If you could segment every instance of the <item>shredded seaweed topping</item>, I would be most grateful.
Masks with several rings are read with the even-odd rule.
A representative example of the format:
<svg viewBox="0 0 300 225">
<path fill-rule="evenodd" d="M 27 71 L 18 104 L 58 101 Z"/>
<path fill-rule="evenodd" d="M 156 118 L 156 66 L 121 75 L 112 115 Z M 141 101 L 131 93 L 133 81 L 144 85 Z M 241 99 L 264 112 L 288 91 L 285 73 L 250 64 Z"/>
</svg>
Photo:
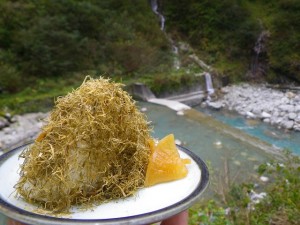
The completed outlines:
<svg viewBox="0 0 300 225">
<path fill-rule="evenodd" d="M 37 203 L 40 207 L 55 212 L 68 211 L 72 205 L 95 203 L 130 196 L 139 188 L 143 186 L 150 152 L 148 141 L 150 137 L 150 131 L 146 117 L 137 108 L 131 97 L 122 89 L 122 85 L 103 78 L 95 79 L 87 77 L 80 87 L 63 97 L 58 98 L 48 120 L 41 133 L 33 144 L 22 152 L 21 157 L 25 158 L 20 171 L 20 179 L 16 185 L 17 192 L 28 202 Z"/>
</svg>

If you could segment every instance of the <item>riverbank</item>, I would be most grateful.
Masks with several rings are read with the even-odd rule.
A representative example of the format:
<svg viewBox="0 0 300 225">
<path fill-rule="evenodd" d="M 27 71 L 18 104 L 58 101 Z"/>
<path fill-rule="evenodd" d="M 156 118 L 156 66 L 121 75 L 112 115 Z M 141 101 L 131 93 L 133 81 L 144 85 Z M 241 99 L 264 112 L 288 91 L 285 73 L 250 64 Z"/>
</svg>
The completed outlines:
<svg viewBox="0 0 300 225">
<path fill-rule="evenodd" d="M 202 105 L 217 109 L 224 108 L 238 113 L 250 119 L 256 119 L 275 126 L 280 129 L 300 131 L 300 92 L 287 90 L 287 91 L 268 88 L 267 85 L 259 85 L 242 84 L 238 85 L 235 85 L 223 87 L 219 92 L 220 96 L 216 101 L 206 102 Z"/>
<path fill-rule="evenodd" d="M 1 118 L 2 129 L 0 129 L 0 154 L 4 152 L 20 145 L 20 144 L 34 140 L 37 135 L 40 131 L 41 127 L 45 124 L 45 119 L 50 114 L 48 113 L 36 112 L 38 113 L 29 113 L 21 115 L 16 115 L 12 117 L 7 116 L 7 118 Z"/>
<path fill-rule="evenodd" d="M 295 91 L 285 91 L 268 88 L 266 85 L 258 85 L 242 84 L 223 87 L 217 100 L 206 102 L 203 104 L 218 110 L 222 108 L 237 112 L 245 117 L 271 124 L 279 128 L 300 131 L 300 93 Z M 2 128 L 0 125 L 0 153 L 13 148 L 22 143 L 33 140 L 40 130 L 44 123 L 44 119 L 48 116 L 48 113 L 39 113 L 31 113 L 20 115 L 15 115 L 14 117 L 6 119 L 2 117 Z"/>
</svg>

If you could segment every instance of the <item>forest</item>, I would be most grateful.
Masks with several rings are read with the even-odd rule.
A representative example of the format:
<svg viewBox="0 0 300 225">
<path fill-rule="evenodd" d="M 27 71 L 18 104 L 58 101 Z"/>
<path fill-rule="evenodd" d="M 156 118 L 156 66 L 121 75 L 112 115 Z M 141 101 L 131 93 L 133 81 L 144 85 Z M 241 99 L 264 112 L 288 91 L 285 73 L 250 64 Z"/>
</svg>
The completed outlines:
<svg viewBox="0 0 300 225">
<path fill-rule="evenodd" d="M 174 74 L 178 86 L 182 81 L 192 82 L 184 70 L 174 71 L 173 60 L 172 43 L 186 43 L 190 46 L 188 54 L 179 52 L 182 69 L 191 67 L 189 53 L 197 54 L 200 59 L 214 68 L 215 75 L 222 77 L 227 76 L 231 82 L 245 81 L 298 84 L 300 80 L 300 4 L 299 0 L 204 0 L 200 1 L 192 0 L 181 1 L 177 0 L 157 0 L 158 10 L 165 18 L 165 29 L 161 31 L 158 17 L 151 9 L 151 1 L 127 0 L 119 1 L 115 0 L 103 1 L 87 0 L 83 1 L 73 0 L 13 0 L 0 0 L 0 85 L 1 95 L 8 98 L 13 94 L 28 95 L 28 88 L 36 90 L 39 96 L 41 90 L 66 87 L 83 78 L 77 74 L 88 74 L 103 75 L 124 81 L 132 79 L 152 80 L 157 87 Z"/>
</svg>

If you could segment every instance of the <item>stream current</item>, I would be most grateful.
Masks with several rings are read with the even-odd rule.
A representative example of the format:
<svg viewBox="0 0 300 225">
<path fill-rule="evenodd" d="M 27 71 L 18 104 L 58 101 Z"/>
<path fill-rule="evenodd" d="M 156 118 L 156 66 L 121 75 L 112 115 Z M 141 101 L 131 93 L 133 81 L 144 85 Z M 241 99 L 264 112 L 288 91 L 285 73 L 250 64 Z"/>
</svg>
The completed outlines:
<svg viewBox="0 0 300 225">
<path fill-rule="evenodd" d="M 276 148 L 281 149 L 287 149 L 297 155 L 300 155 L 300 132 L 288 130 L 279 129 L 269 124 L 260 122 L 259 120 L 247 119 L 243 116 L 236 114 L 238 113 L 231 112 L 224 110 L 212 110 L 207 108 L 203 108 L 199 106 L 195 107 L 195 109 L 206 114 L 211 116 L 217 120 L 222 122 L 232 127 L 234 127 L 250 135 L 258 138 L 272 145 Z"/>
</svg>

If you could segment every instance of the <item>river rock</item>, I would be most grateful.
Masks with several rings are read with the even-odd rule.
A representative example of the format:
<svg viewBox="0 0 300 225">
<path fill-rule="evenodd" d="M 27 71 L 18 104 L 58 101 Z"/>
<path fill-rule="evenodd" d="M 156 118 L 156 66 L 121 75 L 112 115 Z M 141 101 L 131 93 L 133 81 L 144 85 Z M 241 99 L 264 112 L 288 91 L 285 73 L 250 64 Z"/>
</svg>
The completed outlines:
<svg viewBox="0 0 300 225">
<path fill-rule="evenodd" d="M 207 105 L 213 108 L 213 106 L 221 106 L 231 111 L 235 111 L 244 116 L 248 118 L 261 118 L 264 122 L 281 127 L 292 129 L 299 130 L 300 105 L 300 92 L 285 92 L 280 90 L 268 88 L 264 85 L 256 85 L 243 84 L 239 85 L 233 85 L 222 88 L 221 92 L 223 96 L 212 104 Z"/>
<path fill-rule="evenodd" d="M 292 129 L 294 125 L 294 121 L 290 120 L 283 120 L 281 123 L 282 126 L 288 129 Z"/>
<path fill-rule="evenodd" d="M 294 109 L 296 113 L 299 113 L 300 111 L 300 104 L 298 105 L 296 105 Z"/>
<path fill-rule="evenodd" d="M 297 116 L 297 114 L 293 112 L 292 112 L 288 114 L 288 117 L 290 120 L 294 120 Z"/>
<path fill-rule="evenodd" d="M 300 123 L 295 123 L 293 129 L 297 131 L 300 131 Z"/>
<path fill-rule="evenodd" d="M 261 115 L 262 118 L 270 118 L 271 116 L 272 115 L 266 112 L 264 110 Z"/>
<path fill-rule="evenodd" d="M 295 109 L 293 105 L 287 104 L 283 104 L 285 105 L 281 105 L 280 104 L 279 109 L 285 112 L 294 112 L 294 108 Z"/>
<path fill-rule="evenodd" d="M 256 118 L 255 114 L 251 113 L 253 112 L 248 111 L 247 113 L 246 111 L 246 116 L 249 118 L 253 119 Z"/>
<path fill-rule="evenodd" d="M 300 123 L 300 113 L 294 120 L 296 123 Z"/>
<path fill-rule="evenodd" d="M 296 94 L 292 92 L 287 92 L 286 94 L 286 98 L 287 97 L 290 99 L 295 98 Z"/>
<path fill-rule="evenodd" d="M 254 114 L 259 115 L 261 114 L 262 109 L 257 107 L 255 107 L 252 111 Z"/>
</svg>

